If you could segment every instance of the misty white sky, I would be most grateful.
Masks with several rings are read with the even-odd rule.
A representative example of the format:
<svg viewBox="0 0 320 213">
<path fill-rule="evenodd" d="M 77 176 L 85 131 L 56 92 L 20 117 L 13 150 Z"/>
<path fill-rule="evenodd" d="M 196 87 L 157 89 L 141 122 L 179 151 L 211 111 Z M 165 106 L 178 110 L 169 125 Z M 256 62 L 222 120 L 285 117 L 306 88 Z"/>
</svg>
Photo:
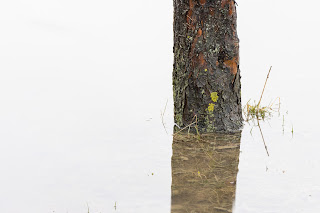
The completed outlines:
<svg viewBox="0 0 320 213">
<path fill-rule="evenodd" d="M 102 101 L 106 99 L 117 99 L 120 106 L 129 101 L 140 99 L 152 91 L 156 97 L 165 91 L 166 96 L 170 96 L 171 89 L 172 53 L 172 1 L 102 1 L 98 0 L 88 1 L 59 0 L 53 1 L 42 1 L 38 0 L 22 1 L 1 1 L 0 14 L 1 33 L 0 38 L 0 99 L 5 100 L 75 100 L 90 99 L 90 101 Z M 260 85 L 264 80 L 264 75 L 270 65 L 274 65 L 274 74 L 278 73 L 281 80 L 277 86 L 281 87 L 285 84 L 289 90 L 297 84 L 296 80 L 308 81 L 309 90 L 314 89 L 309 85 L 316 82 L 319 76 L 317 64 L 319 45 L 319 24 L 320 20 L 318 10 L 320 3 L 315 0 L 297 1 L 281 0 L 247 0 L 238 2 L 238 31 L 241 43 L 241 67 L 243 79 L 243 93 L 247 93 L 249 88 Z M 129 89 L 132 93 L 128 98 L 126 94 Z M 257 80 L 252 82 L 251 77 Z M 168 83 L 164 86 L 163 81 Z"/>
</svg>

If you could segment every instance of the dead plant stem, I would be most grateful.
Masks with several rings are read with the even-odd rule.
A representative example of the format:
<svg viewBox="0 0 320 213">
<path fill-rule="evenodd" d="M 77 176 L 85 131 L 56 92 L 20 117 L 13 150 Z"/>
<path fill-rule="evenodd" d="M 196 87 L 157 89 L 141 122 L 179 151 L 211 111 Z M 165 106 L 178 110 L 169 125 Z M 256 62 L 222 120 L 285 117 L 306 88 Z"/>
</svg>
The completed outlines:
<svg viewBox="0 0 320 213">
<path fill-rule="evenodd" d="M 259 101 L 257 106 L 258 110 L 262 99 L 263 94 L 267 83 L 267 81 L 269 77 L 270 72 L 272 68 L 272 66 L 270 66 L 270 68 L 265 82 L 263 90 L 261 94 L 260 100 Z"/>
<path fill-rule="evenodd" d="M 257 123 L 262 137 L 265 149 L 267 153 L 267 154 L 269 158 L 269 153 L 267 148 L 263 134 L 259 123 L 259 119 L 257 117 Z"/>
<path fill-rule="evenodd" d="M 165 126 L 164 120 L 164 116 L 166 109 L 168 101 L 168 99 L 167 99 L 165 107 L 163 112 L 161 112 L 161 118 L 162 124 L 166 132 L 167 135 L 168 133 Z"/>
</svg>

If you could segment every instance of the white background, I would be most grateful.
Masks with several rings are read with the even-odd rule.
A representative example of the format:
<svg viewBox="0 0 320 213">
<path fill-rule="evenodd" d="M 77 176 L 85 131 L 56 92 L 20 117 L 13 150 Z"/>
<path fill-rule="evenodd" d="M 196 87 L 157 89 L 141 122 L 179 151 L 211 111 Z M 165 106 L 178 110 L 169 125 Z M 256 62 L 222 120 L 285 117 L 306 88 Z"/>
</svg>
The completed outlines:
<svg viewBox="0 0 320 213">
<path fill-rule="evenodd" d="M 87 212 L 87 202 L 91 212 L 115 212 L 113 205 L 117 202 L 117 212 L 170 212 L 171 176 L 170 170 L 172 113 L 173 109 L 171 79 L 173 56 L 172 52 L 173 40 L 172 26 L 173 18 L 173 1 L 127 0 L 119 1 L 101 0 L 83 1 L 65 0 L 45 1 L 35 0 L 23 1 L 15 0 L 7 1 L 1 0 L 0 5 L 0 202 L 0 211 L 8 213 L 27 212 Z M 251 98 L 258 100 L 269 66 L 274 65 L 264 97 L 265 104 L 279 96 L 285 108 L 289 113 L 287 133 L 294 124 L 296 145 L 288 149 L 289 141 L 279 146 L 280 136 L 276 138 L 271 130 L 266 135 L 275 142 L 270 145 L 270 153 L 280 153 L 271 159 L 265 159 L 263 147 L 257 135 L 255 143 L 249 141 L 249 127 L 243 137 L 239 168 L 237 195 L 235 212 L 319 212 L 319 158 L 315 150 L 319 150 L 316 132 L 319 126 L 318 100 L 320 16 L 318 11 L 320 4 L 317 0 L 296 1 L 282 0 L 238 0 L 238 32 L 240 40 L 240 48 L 243 104 Z M 273 179 L 259 171 L 267 164 L 275 169 Z M 285 179 L 276 172 L 284 168 L 296 168 L 296 172 L 289 173 Z M 169 134 L 164 131 L 161 120 L 160 111 L 164 111 L 168 99 L 164 120 Z M 297 190 L 291 190 L 289 198 L 286 189 L 294 189 L 298 184 Z"/>
</svg>

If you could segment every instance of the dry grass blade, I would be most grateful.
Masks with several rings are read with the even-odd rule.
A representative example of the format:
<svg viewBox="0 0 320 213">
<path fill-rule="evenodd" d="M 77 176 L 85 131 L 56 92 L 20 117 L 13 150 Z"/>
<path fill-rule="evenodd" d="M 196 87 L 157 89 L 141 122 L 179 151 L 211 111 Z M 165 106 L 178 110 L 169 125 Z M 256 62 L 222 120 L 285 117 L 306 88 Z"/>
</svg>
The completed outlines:
<svg viewBox="0 0 320 213">
<path fill-rule="evenodd" d="M 262 130 L 259 123 L 259 120 L 257 121 L 260 132 L 262 137 L 265 149 L 267 153 L 268 157 L 270 156 L 267 148 L 265 140 L 263 135 Z"/>
<path fill-rule="evenodd" d="M 265 82 L 263 90 L 261 94 L 261 96 L 257 106 L 259 108 L 263 95 L 267 82 L 267 81 L 269 77 L 270 71 L 271 73 L 272 66 L 270 66 L 270 68 Z"/>
<path fill-rule="evenodd" d="M 162 124 L 167 134 L 169 133 L 167 131 L 166 128 L 164 121 L 164 115 L 167 107 L 168 99 L 167 99 L 165 107 L 163 113 L 161 110 L 161 118 Z"/>
</svg>

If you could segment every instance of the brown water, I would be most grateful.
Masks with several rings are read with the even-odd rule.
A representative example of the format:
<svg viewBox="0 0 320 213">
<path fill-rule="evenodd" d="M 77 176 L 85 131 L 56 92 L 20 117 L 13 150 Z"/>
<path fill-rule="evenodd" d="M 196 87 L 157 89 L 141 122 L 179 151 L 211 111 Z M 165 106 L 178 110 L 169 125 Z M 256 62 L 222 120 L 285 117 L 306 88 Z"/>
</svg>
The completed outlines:
<svg viewBox="0 0 320 213">
<path fill-rule="evenodd" d="M 181 141 L 172 140 L 173 111 L 171 77 L 172 65 L 172 1 L 156 2 L 136 1 L 108 2 L 100 0 L 90 2 L 69 0 L 49 2 L 34 0 L 26 2 L 15 0 L 3 3 L 0 9 L 0 42 L 0 212 L 13 213 L 22 212 L 29 213 L 71 213 L 88 212 L 88 206 L 91 213 L 118 212 L 131 213 L 159 213 L 180 211 L 184 208 L 230 212 L 233 205 L 233 213 L 271 213 L 320 212 L 320 158 L 318 98 L 318 80 L 320 76 L 318 66 L 319 34 L 319 3 L 314 0 L 307 0 L 303 6 L 300 2 L 267 0 L 251 0 L 238 2 L 238 29 L 241 53 L 242 95 L 243 105 L 250 99 L 258 100 L 270 65 L 274 65 L 261 103 L 266 106 L 277 97 L 281 98 L 280 116 L 276 113 L 267 121 L 260 123 L 270 157 L 266 152 L 259 129 L 251 124 L 245 124 L 240 141 L 234 142 L 237 146 L 224 152 L 214 147 L 221 147 L 220 138 L 199 143 L 187 143 L 189 147 L 183 147 Z M 217 164 L 210 164 L 212 157 Z"/>
<path fill-rule="evenodd" d="M 239 160 L 241 133 L 231 135 L 217 134 L 202 135 L 201 139 L 196 136 L 185 135 L 176 135 L 173 140 L 172 170 L 171 205 L 171 213 L 188 212 L 230 212 L 232 211 L 235 194 Z"/>
</svg>

